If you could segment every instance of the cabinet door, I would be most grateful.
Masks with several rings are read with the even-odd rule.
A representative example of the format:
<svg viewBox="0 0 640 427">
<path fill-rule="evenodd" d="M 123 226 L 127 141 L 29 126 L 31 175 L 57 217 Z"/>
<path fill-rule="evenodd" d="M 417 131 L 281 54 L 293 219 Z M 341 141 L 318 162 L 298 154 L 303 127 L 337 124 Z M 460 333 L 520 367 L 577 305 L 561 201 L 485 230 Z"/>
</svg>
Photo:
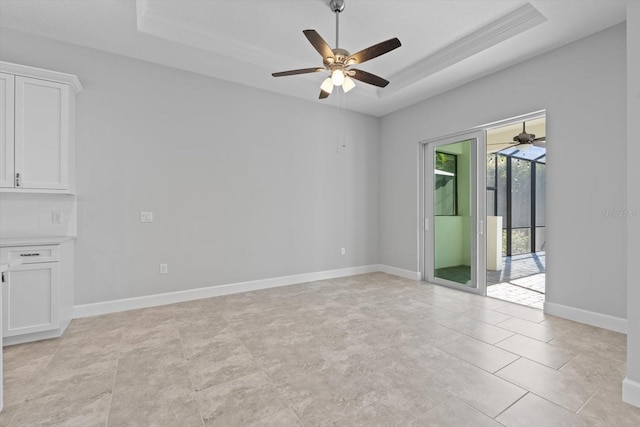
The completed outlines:
<svg viewBox="0 0 640 427">
<path fill-rule="evenodd" d="M 14 186 L 15 179 L 14 172 L 14 76 L 0 72 L 0 187 L 10 188 Z"/>
<path fill-rule="evenodd" d="M 2 291 L 3 295 L 3 336 L 6 337 L 56 329 L 59 327 L 58 299 L 59 295 L 59 263 L 40 263 L 38 264 L 24 264 L 4 273 L 5 280 Z"/>
<path fill-rule="evenodd" d="M 16 76 L 15 81 L 15 173 L 19 175 L 16 187 L 23 188 L 50 189 L 68 189 L 68 149 L 69 127 L 69 89 L 67 85 L 41 80 Z"/>
</svg>

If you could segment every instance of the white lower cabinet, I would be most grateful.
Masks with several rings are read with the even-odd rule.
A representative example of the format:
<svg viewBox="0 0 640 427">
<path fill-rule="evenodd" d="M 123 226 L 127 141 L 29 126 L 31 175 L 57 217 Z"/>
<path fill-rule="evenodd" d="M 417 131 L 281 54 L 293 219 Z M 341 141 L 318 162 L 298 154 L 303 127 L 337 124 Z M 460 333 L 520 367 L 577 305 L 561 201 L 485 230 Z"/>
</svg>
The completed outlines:
<svg viewBox="0 0 640 427">
<path fill-rule="evenodd" d="M 56 329 L 60 327 L 58 307 L 59 293 L 59 262 L 49 262 L 47 263 L 27 263 L 14 268 L 9 272 L 5 272 L 5 283 L 3 287 L 4 314 L 3 325 L 3 336 L 7 337 Z"/>
<path fill-rule="evenodd" d="M 71 320 L 73 304 L 73 240 L 59 244 L 30 246 L 0 247 L 0 260 L 8 264 L 18 259 L 22 262 L 2 274 L 2 332 L 4 340 L 3 345 L 9 345 L 61 336 Z"/>
</svg>

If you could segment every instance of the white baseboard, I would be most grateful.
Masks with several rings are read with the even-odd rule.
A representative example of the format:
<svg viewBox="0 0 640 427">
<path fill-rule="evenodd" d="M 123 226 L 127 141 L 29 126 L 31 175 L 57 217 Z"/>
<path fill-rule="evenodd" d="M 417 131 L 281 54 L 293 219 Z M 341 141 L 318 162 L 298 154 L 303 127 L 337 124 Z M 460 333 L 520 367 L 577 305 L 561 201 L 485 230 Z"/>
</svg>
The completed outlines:
<svg viewBox="0 0 640 427">
<path fill-rule="evenodd" d="M 599 313 L 545 301 L 544 306 L 544 313 L 602 328 L 621 333 L 627 333 L 627 320 L 622 318 Z"/>
<path fill-rule="evenodd" d="M 623 401 L 640 408 L 640 382 L 633 381 L 626 377 L 623 381 L 623 389 L 622 393 Z"/>
<path fill-rule="evenodd" d="M 378 271 L 397 276 L 413 280 L 421 280 L 421 276 L 420 272 L 402 269 L 390 266 L 380 264 L 378 267 Z"/>
<path fill-rule="evenodd" d="M 131 298 L 74 306 L 73 318 L 80 318 L 137 309 L 177 303 L 200 299 L 251 291 L 323 280 L 381 271 L 379 265 L 362 266 L 294 275 L 214 286 Z"/>
</svg>

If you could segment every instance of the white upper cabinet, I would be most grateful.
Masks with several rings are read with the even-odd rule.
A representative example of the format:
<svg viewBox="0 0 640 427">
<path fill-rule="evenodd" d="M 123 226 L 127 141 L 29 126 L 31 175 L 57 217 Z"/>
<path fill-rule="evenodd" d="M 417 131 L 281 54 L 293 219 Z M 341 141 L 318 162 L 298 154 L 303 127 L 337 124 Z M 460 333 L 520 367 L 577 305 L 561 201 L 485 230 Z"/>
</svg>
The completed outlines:
<svg viewBox="0 0 640 427">
<path fill-rule="evenodd" d="M 0 72 L 0 187 L 13 187 L 15 178 L 14 169 L 14 76 Z"/>
<path fill-rule="evenodd" d="M 0 62 L 1 87 L 0 92 L 2 108 L 0 120 L 2 138 L 0 142 L 0 187 L 4 191 L 54 192 L 74 192 L 74 156 L 75 96 L 82 88 L 76 76 L 7 63 Z"/>
<path fill-rule="evenodd" d="M 69 122 L 68 112 L 69 96 L 69 89 L 68 85 L 18 76 L 15 79 L 15 165 L 16 187 L 31 189 L 68 189 L 68 154 Z"/>
</svg>

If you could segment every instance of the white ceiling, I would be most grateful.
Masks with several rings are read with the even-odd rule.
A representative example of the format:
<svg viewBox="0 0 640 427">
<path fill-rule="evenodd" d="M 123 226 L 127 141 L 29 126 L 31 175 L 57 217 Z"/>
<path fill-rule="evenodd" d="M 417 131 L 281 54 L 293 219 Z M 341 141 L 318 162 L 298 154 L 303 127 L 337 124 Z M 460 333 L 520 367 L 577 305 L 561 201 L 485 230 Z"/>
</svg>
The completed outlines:
<svg viewBox="0 0 640 427">
<path fill-rule="evenodd" d="M 517 135 L 523 131 L 522 126 L 524 121 L 526 132 L 533 134 L 537 137 L 542 137 L 546 136 L 546 117 L 539 117 L 541 118 L 532 119 L 490 129 L 487 132 L 487 146 L 488 152 L 495 152 L 512 146 L 513 137 Z"/>
<path fill-rule="evenodd" d="M 0 26 L 102 50 L 330 105 L 336 105 L 335 93 L 325 101 L 317 100 L 320 84 L 325 76 L 318 73 L 277 78 L 271 77 L 271 72 L 321 66 L 322 59 L 302 34 L 303 29 L 316 29 L 333 48 L 335 41 L 335 18 L 326 0 L 0 0 Z M 390 80 L 391 84 L 386 89 L 378 89 L 360 82 L 346 97 L 346 108 L 378 116 L 386 114 L 624 21 L 626 6 L 623 0 L 423 0 L 346 0 L 346 9 L 340 16 L 340 46 L 353 53 L 378 42 L 397 36 L 403 44 L 400 48 L 364 64 L 360 68 Z"/>
</svg>

